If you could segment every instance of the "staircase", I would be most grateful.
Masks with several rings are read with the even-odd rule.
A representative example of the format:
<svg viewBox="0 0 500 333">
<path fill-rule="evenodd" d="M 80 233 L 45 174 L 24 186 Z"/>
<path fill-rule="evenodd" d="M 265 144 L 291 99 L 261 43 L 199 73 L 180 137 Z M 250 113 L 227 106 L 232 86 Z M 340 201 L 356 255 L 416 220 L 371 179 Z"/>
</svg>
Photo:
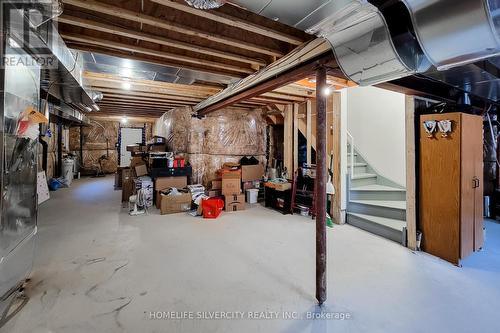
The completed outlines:
<svg viewBox="0 0 500 333">
<path fill-rule="evenodd" d="M 391 181 L 378 174 L 356 150 L 351 148 L 349 143 L 348 148 L 348 169 L 350 176 L 347 207 L 346 222 L 359 228 L 402 244 L 406 247 L 406 193 L 405 189 Z"/>
</svg>

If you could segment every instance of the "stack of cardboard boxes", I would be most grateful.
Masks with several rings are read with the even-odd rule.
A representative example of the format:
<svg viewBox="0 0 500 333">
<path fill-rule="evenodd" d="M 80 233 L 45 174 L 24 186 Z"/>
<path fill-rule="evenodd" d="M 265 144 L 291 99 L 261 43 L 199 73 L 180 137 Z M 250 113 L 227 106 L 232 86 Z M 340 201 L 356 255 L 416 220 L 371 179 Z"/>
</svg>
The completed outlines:
<svg viewBox="0 0 500 333">
<path fill-rule="evenodd" d="M 260 181 L 264 173 L 264 169 L 262 165 L 246 165 L 240 166 L 239 164 L 231 163 L 225 163 L 218 173 L 220 178 L 212 181 L 211 188 L 206 194 L 210 197 L 218 197 L 222 195 L 224 198 L 226 211 L 238 211 L 246 209 L 245 200 L 245 190 L 257 188 L 260 186 Z"/>
<path fill-rule="evenodd" d="M 241 193 L 241 170 L 238 165 L 229 163 L 224 165 L 222 169 L 218 172 L 221 176 L 222 188 L 222 195 L 224 196 L 225 206 L 225 210 L 229 212 L 232 211 L 240 211 L 245 209 L 245 195 Z"/>
</svg>

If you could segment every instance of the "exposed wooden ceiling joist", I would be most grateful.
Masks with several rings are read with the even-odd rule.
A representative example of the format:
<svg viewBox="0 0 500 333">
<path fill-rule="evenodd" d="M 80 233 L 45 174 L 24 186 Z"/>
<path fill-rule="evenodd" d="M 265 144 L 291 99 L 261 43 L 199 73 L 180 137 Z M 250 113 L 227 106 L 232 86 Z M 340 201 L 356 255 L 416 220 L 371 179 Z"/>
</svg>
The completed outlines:
<svg viewBox="0 0 500 333">
<path fill-rule="evenodd" d="M 104 48 L 120 50 L 140 54 L 182 62 L 180 63 L 172 64 L 175 66 L 197 71 L 227 75 L 233 77 L 244 77 L 244 74 L 249 74 L 255 71 L 251 69 L 227 64 L 219 63 L 202 59 L 197 59 L 167 52 L 136 46 L 130 44 L 120 43 L 105 39 L 97 38 L 90 36 L 77 34 L 61 33 L 61 36 L 65 39 L 82 43 L 89 45 L 96 45 Z M 211 70 L 199 67 L 195 67 L 184 64 L 186 63 L 204 66 L 206 67 L 215 68 L 215 70 Z"/>
<path fill-rule="evenodd" d="M 258 96 L 265 93 L 302 79 L 314 73 L 318 66 L 323 65 L 328 65 L 337 68 L 332 51 L 326 41 L 318 38 L 299 47 L 285 57 L 268 66 L 263 70 L 240 81 L 235 85 L 211 97 L 195 106 L 194 110 L 200 114 L 206 114 L 250 98 Z M 339 71 L 341 77 L 344 75 Z"/>
<path fill-rule="evenodd" d="M 92 0 L 63 0 L 64 3 L 87 10 L 91 10 L 100 13 L 151 26 L 176 32 L 182 34 L 215 42 L 235 47 L 241 49 L 276 57 L 283 57 L 283 52 L 260 45 L 213 33 L 208 33 L 202 30 L 185 25 L 166 21 L 159 18 L 105 3 L 99 2 Z"/>
<path fill-rule="evenodd" d="M 215 49 L 196 45 L 197 44 L 188 43 L 134 30 L 118 27 L 114 25 L 107 24 L 74 16 L 64 15 L 58 18 L 58 22 L 70 25 L 111 34 L 135 39 L 184 50 L 209 55 L 223 59 L 231 60 L 258 66 L 262 67 L 266 65 L 265 61 L 236 54 L 235 53 L 219 51 Z"/>
<path fill-rule="evenodd" d="M 202 97 L 183 96 L 168 94 L 162 94 L 145 92 L 120 89 L 114 89 L 101 87 L 97 90 L 104 93 L 104 95 L 111 94 L 131 97 L 132 96 L 139 98 L 153 98 L 156 100 L 166 99 L 169 100 L 180 100 L 194 102 L 202 101 Z"/>
<path fill-rule="evenodd" d="M 178 10 L 207 19 L 227 25 L 246 30 L 258 34 L 289 43 L 294 45 L 298 45 L 302 44 L 303 40 L 295 36 L 290 35 L 249 22 L 230 16 L 220 12 L 214 11 L 201 10 L 169 0 L 150 0 L 161 5 Z"/>
<path fill-rule="evenodd" d="M 113 94 L 104 94 L 104 100 L 121 100 L 133 103 L 135 102 L 140 103 L 160 103 L 158 104 L 173 103 L 190 105 L 194 105 L 198 102 L 194 101 L 188 101 L 180 99 L 175 100 L 175 99 L 150 98 L 125 95 Z"/>
</svg>

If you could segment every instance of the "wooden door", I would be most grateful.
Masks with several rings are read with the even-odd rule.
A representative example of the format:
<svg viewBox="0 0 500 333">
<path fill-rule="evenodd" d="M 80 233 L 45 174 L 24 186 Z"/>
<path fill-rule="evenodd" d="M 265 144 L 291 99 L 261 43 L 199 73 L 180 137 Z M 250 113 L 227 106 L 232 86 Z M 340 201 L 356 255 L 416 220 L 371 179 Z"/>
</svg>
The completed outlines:
<svg viewBox="0 0 500 333">
<path fill-rule="evenodd" d="M 476 215 L 475 211 L 476 203 L 476 191 L 478 184 L 477 171 L 477 163 L 476 159 L 478 146 L 477 141 L 477 123 L 474 115 L 461 114 L 462 122 L 461 152 L 462 156 L 461 163 L 461 249 L 461 258 L 465 258 L 474 251 L 474 243 L 475 223 Z M 479 149 L 482 151 L 482 144 Z"/>
<path fill-rule="evenodd" d="M 461 148 L 461 118 L 459 113 L 423 115 L 420 118 L 420 157 L 419 198 L 420 228 L 423 234 L 422 243 L 422 250 L 458 265 L 460 257 L 460 202 L 461 180 L 460 174 Z M 453 131 L 446 137 L 442 137 L 438 130 L 430 138 L 424 128 L 423 122 L 427 120 L 444 120 L 445 119 L 453 120 Z"/>
<path fill-rule="evenodd" d="M 482 248 L 484 243 L 483 222 L 483 197 L 484 193 L 483 180 L 483 159 L 484 161 L 483 152 L 483 121 L 481 116 L 477 116 L 467 115 L 468 120 L 473 128 L 473 136 L 469 139 L 474 142 L 474 175 L 477 180 L 477 186 L 475 187 L 474 198 L 474 251 L 477 251 Z"/>
</svg>

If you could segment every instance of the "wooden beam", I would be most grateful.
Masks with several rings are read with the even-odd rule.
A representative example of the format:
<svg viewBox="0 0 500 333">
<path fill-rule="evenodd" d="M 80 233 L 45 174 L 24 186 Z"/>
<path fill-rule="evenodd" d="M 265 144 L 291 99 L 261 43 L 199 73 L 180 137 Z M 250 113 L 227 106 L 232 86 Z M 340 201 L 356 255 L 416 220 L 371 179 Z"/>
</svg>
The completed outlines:
<svg viewBox="0 0 500 333">
<path fill-rule="evenodd" d="M 250 51 L 277 57 L 283 56 L 282 52 L 244 41 L 217 34 L 207 32 L 184 25 L 167 21 L 156 17 L 147 15 L 115 6 L 91 0 L 63 0 L 64 3 L 100 13 L 109 15 L 123 19 L 132 21 L 175 32 L 189 36 L 200 38 Z"/>
<path fill-rule="evenodd" d="M 197 97 L 185 96 L 165 94 L 150 93 L 141 91 L 137 91 L 118 89 L 111 89 L 99 87 L 98 91 L 104 93 L 104 96 L 111 95 L 131 97 L 136 97 L 140 99 L 143 98 L 150 98 L 154 100 L 159 100 L 163 99 L 170 100 L 179 100 L 193 102 L 198 102 L 203 98 Z"/>
<path fill-rule="evenodd" d="M 417 213 L 416 202 L 416 179 L 417 175 L 416 162 L 415 125 L 415 102 L 413 96 L 405 96 L 405 122 L 406 130 L 405 128 L 406 154 L 406 213 L 407 235 L 407 247 L 415 251 L 417 248 L 417 222 L 416 217 Z"/>
<path fill-rule="evenodd" d="M 241 91 L 229 97 L 218 102 L 216 102 L 206 107 L 196 108 L 200 114 L 204 115 L 238 102 L 264 94 L 267 92 L 283 86 L 289 83 L 297 81 L 314 73 L 319 65 L 329 63 L 333 61 L 333 54 L 328 53 L 307 63 L 283 73 L 250 88 Z"/>
<path fill-rule="evenodd" d="M 264 69 L 241 80 L 237 83 L 229 87 L 217 94 L 203 101 L 194 107 L 194 111 L 202 114 L 215 111 L 237 101 L 247 99 L 297 81 L 313 74 L 319 64 L 331 67 L 331 73 L 337 73 L 340 77 L 344 76 L 335 61 L 331 46 L 323 38 L 317 38 L 298 47 L 284 57 L 271 64 Z"/>
<path fill-rule="evenodd" d="M 220 63 L 212 61 L 184 56 L 178 54 L 146 48 L 129 44 L 120 43 L 105 39 L 97 38 L 85 35 L 63 33 L 60 34 L 64 39 L 95 45 L 103 47 L 152 56 L 171 60 L 184 62 L 218 69 L 217 71 L 195 67 L 179 63 L 176 67 L 177 67 L 204 72 L 220 74 L 236 77 L 244 77 L 240 74 L 232 73 L 233 72 L 249 74 L 255 72 L 252 69 L 243 67 Z M 221 72 L 220 69 L 224 69 Z"/>
<path fill-rule="evenodd" d="M 326 97 L 323 93 L 323 90 L 326 86 L 326 70 L 323 66 L 317 70 L 316 81 L 316 99 L 317 131 L 316 136 L 317 152 L 316 156 L 317 160 L 316 167 L 316 252 L 316 298 L 320 306 L 326 301 L 327 295 L 327 278 L 326 274 L 327 258 L 326 229 L 326 204 L 327 162 L 327 127 L 326 129 L 327 117 L 326 106 L 327 102 Z"/>
<path fill-rule="evenodd" d="M 284 152 L 283 156 L 284 162 L 284 167 L 288 171 L 288 175 L 289 179 L 293 178 L 293 104 L 286 104 L 284 111 Z"/>
<path fill-rule="evenodd" d="M 143 102 L 148 102 L 167 103 L 171 102 L 172 103 L 177 103 L 189 105 L 195 105 L 197 101 L 187 101 L 180 99 L 172 99 L 152 98 L 126 95 L 114 94 L 105 93 L 104 95 L 104 99 L 102 100 L 121 100 L 128 101 L 133 102 L 131 101 L 136 101 L 140 103 Z"/>
<path fill-rule="evenodd" d="M 173 103 L 161 103 L 163 104 L 155 103 L 130 103 L 129 101 L 123 100 L 104 100 L 97 104 L 100 106 L 103 105 L 111 105 L 109 104 L 117 105 L 121 105 L 139 107 L 145 107 L 162 109 L 163 108 L 169 108 L 173 106 L 185 106 L 185 104 Z"/>
<path fill-rule="evenodd" d="M 341 170 L 341 158 L 342 154 L 341 135 L 341 94 L 338 92 L 332 94 L 333 104 L 333 119 L 332 123 L 333 131 L 332 145 L 333 165 L 332 171 L 333 173 L 332 181 L 335 191 L 331 205 L 331 214 L 333 221 L 338 224 L 345 224 L 345 217 L 342 211 L 342 197 L 341 182 L 343 176 Z"/>
<path fill-rule="evenodd" d="M 97 91 L 103 91 L 110 88 L 115 89 L 120 89 L 126 91 L 130 91 L 130 93 L 137 92 L 171 95 L 181 96 L 205 98 L 219 90 L 217 89 L 177 84 L 154 81 L 142 80 L 126 80 L 115 76 L 104 74 L 91 73 L 85 72 L 84 76 L 89 84 Z M 130 83 L 130 89 L 126 89 L 123 87 L 124 83 Z"/>
<path fill-rule="evenodd" d="M 272 92 L 267 92 L 260 95 L 260 96 L 273 98 L 276 99 L 281 99 L 289 101 L 300 102 L 304 102 L 305 100 L 305 98 L 296 96 L 283 94 Z"/>
<path fill-rule="evenodd" d="M 311 141 L 312 135 L 312 103 L 310 99 L 309 98 L 306 102 L 306 131 L 307 153 L 307 163 L 310 164 L 312 163 L 312 139 Z"/>
<path fill-rule="evenodd" d="M 293 107 L 293 172 L 294 172 L 298 169 L 299 165 L 298 157 L 299 143 L 299 135 L 298 124 L 299 120 L 298 118 L 299 108 L 299 104 L 294 102 Z"/>
<path fill-rule="evenodd" d="M 201 10 L 182 4 L 169 0 L 150 0 L 161 5 L 178 10 L 223 24 L 248 31 L 295 45 L 299 45 L 304 41 L 300 38 L 287 34 L 281 32 L 234 17 L 221 12 L 213 11 Z"/>
<path fill-rule="evenodd" d="M 115 26 L 74 16 L 64 15 L 56 19 L 61 23 L 80 27 L 97 31 L 154 43 L 166 46 L 221 58 L 250 64 L 262 67 L 266 66 L 266 62 L 262 60 L 252 58 L 236 54 L 230 52 L 220 51 L 214 49 L 196 45 L 196 44 L 189 43 L 138 31 Z"/>
</svg>

